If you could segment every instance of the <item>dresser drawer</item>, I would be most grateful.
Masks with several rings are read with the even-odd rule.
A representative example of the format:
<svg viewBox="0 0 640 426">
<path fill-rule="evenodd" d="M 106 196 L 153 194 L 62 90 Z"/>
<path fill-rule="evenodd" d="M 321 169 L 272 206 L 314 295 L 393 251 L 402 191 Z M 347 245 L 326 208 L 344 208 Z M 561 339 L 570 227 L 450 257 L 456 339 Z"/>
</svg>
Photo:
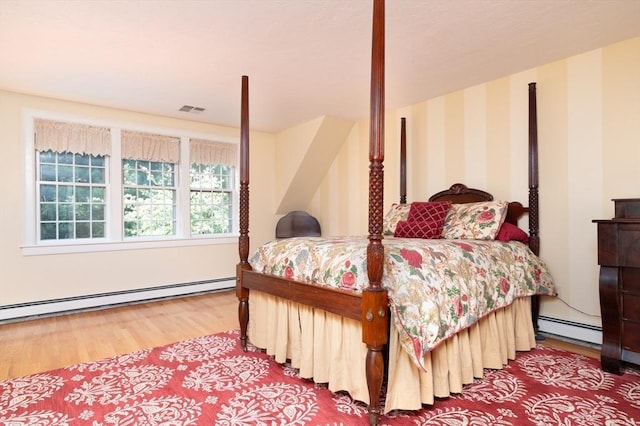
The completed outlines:
<svg viewBox="0 0 640 426">
<path fill-rule="evenodd" d="M 635 267 L 640 268 L 640 219 L 625 222 L 615 221 L 598 221 L 598 263 L 603 266 L 621 267 Z"/>
<path fill-rule="evenodd" d="M 635 352 L 640 352 L 640 323 L 623 321 L 622 326 L 622 348 L 628 350 Z"/>
<path fill-rule="evenodd" d="M 637 321 L 640 324 L 640 295 L 634 295 L 626 294 L 623 296 L 622 307 L 622 318 L 625 320 Z"/>
<path fill-rule="evenodd" d="M 619 266 L 632 267 L 640 268 L 640 223 L 633 224 L 629 223 L 627 224 L 619 224 L 618 243 L 617 251 L 619 256 Z"/>
<path fill-rule="evenodd" d="M 640 268 L 623 267 L 625 268 L 621 268 L 621 272 L 622 290 L 626 293 L 630 293 L 640 295 Z M 640 311 L 640 304 L 636 304 L 636 310 Z"/>
</svg>

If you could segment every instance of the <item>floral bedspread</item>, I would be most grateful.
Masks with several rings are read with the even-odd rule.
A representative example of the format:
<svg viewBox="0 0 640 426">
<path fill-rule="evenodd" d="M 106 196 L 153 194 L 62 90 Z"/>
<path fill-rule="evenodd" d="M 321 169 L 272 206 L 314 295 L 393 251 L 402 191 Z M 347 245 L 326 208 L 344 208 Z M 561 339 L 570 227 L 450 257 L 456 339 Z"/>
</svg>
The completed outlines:
<svg viewBox="0 0 640 426">
<path fill-rule="evenodd" d="M 544 262 L 536 256 L 523 243 L 479 240 L 465 240 L 385 238 L 383 242 L 386 258 L 382 284 L 388 291 L 393 320 L 400 331 L 400 341 L 415 363 L 423 368 L 423 356 L 445 339 L 470 326 L 492 311 L 509 305 L 517 298 L 536 294 L 555 295 L 553 281 Z M 291 279 L 359 292 L 368 285 L 366 262 L 366 249 L 368 242 L 367 237 L 322 238 L 316 237 L 299 237 L 272 241 L 261 247 L 250 257 L 249 262 L 254 270 Z"/>
</svg>

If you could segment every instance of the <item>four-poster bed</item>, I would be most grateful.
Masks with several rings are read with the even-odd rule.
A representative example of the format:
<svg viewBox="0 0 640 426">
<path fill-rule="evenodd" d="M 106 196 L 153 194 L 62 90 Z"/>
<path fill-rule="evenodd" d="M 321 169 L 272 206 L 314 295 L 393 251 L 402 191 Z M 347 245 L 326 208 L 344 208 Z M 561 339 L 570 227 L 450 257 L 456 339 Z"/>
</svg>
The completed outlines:
<svg viewBox="0 0 640 426">
<path fill-rule="evenodd" d="M 303 376 L 329 384 L 330 390 L 347 390 L 354 399 L 368 402 L 370 424 L 377 424 L 380 412 L 379 399 L 388 364 L 386 411 L 397 409 L 416 409 L 438 397 L 461 391 L 462 385 L 482 376 L 482 368 L 502 368 L 517 350 L 529 350 L 535 346 L 530 295 L 554 293 L 549 276 L 537 257 L 528 258 L 524 244 L 442 239 L 429 240 L 384 237 L 385 213 L 383 209 L 384 111 L 384 0 L 374 0 L 371 91 L 369 191 L 369 236 L 359 243 L 361 261 L 341 258 L 342 254 L 353 255 L 358 251 L 352 246 L 333 246 L 316 238 L 274 242 L 273 247 L 261 249 L 249 259 L 249 158 L 248 77 L 242 77 L 240 184 L 240 229 L 236 292 L 239 302 L 240 340 L 245 349 L 250 328 L 252 343 L 273 355 L 279 363 L 289 359 Z M 497 304 L 498 296 L 484 296 L 461 302 L 469 294 L 451 287 L 447 296 L 432 295 L 443 299 L 440 308 L 426 296 L 412 305 L 406 301 L 419 292 L 429 292 L 432 288 L 421 282 L 441 281 L 442 276 L 426 276 L 426 269 L 417 267 L 416 256 L 425 263 L 437 263 L 445 274 L 463 276 L 467 270 L 499 271 L 517 261 L 507 257 L 527 258 L 535 277 L 522 276 L 528 287 L 528 294 L 515 294 L 518 283 L 503 279 L 502 284 L 488 286 L 512 294 L 514 299 Z M 515 224 L 520 216 L 529 212 L 529 245 L 535 254 L 538 250 L 537 179 L 537 148 L 535 128 L 535 86 L 532 82 L 530 89 L 529 209 L 517 203 L 490 206 L 501 209 L 502 221 Z M 445 203 L 447 208 L 464 203 L 492 203 L 493 197 L 489 193 L 458 184 L 429 198 L 432 203 Z M 338 273 L 343 279 L 332 287 L 317 276 L 323 269 L 311 264 L 312 271 L 305 274 L 301 266 L 292 262 L 293 257 L 339 259 L 347 269 Z M 491 246 L 499 246 L 502 251 L 492 256 L 504 260 L 498 265 L 472 264 L 448 265 L 456 256 L 460 262 L 476 261 Z M 439 309 L 455 319 L 455 327 L 423 323 L 422 313 Z M 401 140 L 401 204 L 406 203 L 406 139 L 404 119 Z M 286 255 L 274 244 L 286 245 L 297 243 L 308 244 L 302 248 L 287 247 L 305 255 Z M 465 309 L 487 304 L 481 316 L 464 319 Z M 266 264 L 268 251 L 285 256 L 277 265 Z M 312 256 L 307 254 L 322 247 L 330 251 Z M 408 263 L 410 273 L 398 270 L 399 263 Z M 338 238 L 331 243 L 351 244 L 348 238 Z M 366 283 L 353 284 L 356 276 Z M 249 292 L 253 309 L 249 317 Z M 429 305 L 425 312 L 415 305 Z M 450 335 L 442 332 L 445 327 L 453 330 Z M 341 266 L 325 265 L 327 271 Z M 415 310 L 413 317 L 404 313 Z M 386 364 L 384 350 L 389 351 Z M 423 334 L 432 337 L 427 342 Z M 458 280 L 455 285 L 466 286 Z M 467 293 L 480 292 L 474 288 Z"/>
</svg>

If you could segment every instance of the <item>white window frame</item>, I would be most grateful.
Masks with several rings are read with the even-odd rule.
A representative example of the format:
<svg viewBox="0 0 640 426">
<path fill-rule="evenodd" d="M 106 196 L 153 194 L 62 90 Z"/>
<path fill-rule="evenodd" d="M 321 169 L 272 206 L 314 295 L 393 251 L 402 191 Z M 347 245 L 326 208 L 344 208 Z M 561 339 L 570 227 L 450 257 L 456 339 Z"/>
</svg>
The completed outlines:
<svg viewBox="0 0 640 426">
<path fill-rule="evenodd" d="M 25 163 L 24 186 L 24 240 L 21 248 L 24 255 L 39 255 L 146 249 L 156 248 L 236 243 L 238 235 L 239 176 L 237 166 L 233 192 L 233 230 L 230 234 L 210 235 L 190 235 L 190 217 L 189 178 L 190 168 L 189 139 L 199 139 L 238 144 L 239 138 L 222 135 L 192 132 L 181 129 L 164 128 L 142 125 L 136 123 L 107 120 L 43 110 L 25 109 L 23 113 L 24 155 Z M 106 215 L 106 239 L 38 241 L 37 220 L 38 203 L 36 185 L 37 179 L 34 123 L 35 119 L 42 119 L 83 124 L 110 128 L 112 137 L 111 155 L 108 161 L 108 179 L 106 199 L 108 204 Z M 177 165 L 177 187 L 176 234 L 171 236 L 124 238 L 122 218 L 122 178 L 121 133 L 123 129 L 177 137 L 180 137 L 180 161 Z"/>
</svg>

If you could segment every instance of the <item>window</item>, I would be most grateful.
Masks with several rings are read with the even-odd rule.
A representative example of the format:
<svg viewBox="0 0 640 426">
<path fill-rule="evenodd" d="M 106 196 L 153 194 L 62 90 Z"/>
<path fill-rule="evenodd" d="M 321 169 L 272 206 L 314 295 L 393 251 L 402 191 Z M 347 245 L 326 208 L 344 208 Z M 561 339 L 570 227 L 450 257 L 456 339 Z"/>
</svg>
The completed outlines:
<svg viewBox="0 0 640 426">
<path fill-rule="evenodd" d="M 190 175 L 190 198 L 191 234 L 222 234 L 232 232 L 233 216 L 232 188 L 234 187 L 234 168 L 229 166 L 192 163 Z"/>
<path fill-rule="evenodd" d="M 162 236 L 175 235 L 176 227 L 176 192 L 175 165 L 172 163 L 137 160 L 123 160 L 123 205 L 124 237 L 147 236 Z"/>
<path fill-rule="evenodd" d="M 75 154 L 67 152 L 59 153 L 49 150 L 39 153 L 38 160 L 38 180 L 37 184 L 39 204 L 40 205 L 38 219 L 40 240 L 58 240 L 100 238 L 105 238 L 106 176 L 106 160 L 104 156 L 97 156 L 86 154 Z"/>
<path fill-rule="evenodd" d="M 45 119 L 33 114 L 27 121 L 33 125 L 32 138 L 27 138 L 27 174 L 36 177 L 25 186 L 29 201 L 25 224 L 25 247 L 65 247 L 92 244 L 102 245 L 94 250 L 111 250 L 125 248 L 128 242 L 178 242 L 182 244 L 202 244 L 209 238 L 229 237 L 237 230 L 237 191 L 236 184 L 237 144 L 233 141 L 214 141 L 208 138 L 192 138 L 177 131 L 172 136 L 148 131 L 129 130 L 121 124 L 96 126 L 70 121 Z"/>
<path fill-rule="evenodd" d="M 179 138 L 142 132 L 122 130 L 122 150 L 123 220 L 124 238 L 170 236 L 176 235 L 177 215 L 177 188 L 176 166 L 180 160 L 180 142 Z"/>
<path fill-rule="evenodd" d="M 205 140 L 191 139 L 189 148 L 190 156 L 190 231 L 192 235 L 204 235 L 227 234 L 233 232 L 234 220 L 236 216 L 234 213 L 236 180 L 237 146 L 232 144 L 220 143 Z"/>
</svg>

